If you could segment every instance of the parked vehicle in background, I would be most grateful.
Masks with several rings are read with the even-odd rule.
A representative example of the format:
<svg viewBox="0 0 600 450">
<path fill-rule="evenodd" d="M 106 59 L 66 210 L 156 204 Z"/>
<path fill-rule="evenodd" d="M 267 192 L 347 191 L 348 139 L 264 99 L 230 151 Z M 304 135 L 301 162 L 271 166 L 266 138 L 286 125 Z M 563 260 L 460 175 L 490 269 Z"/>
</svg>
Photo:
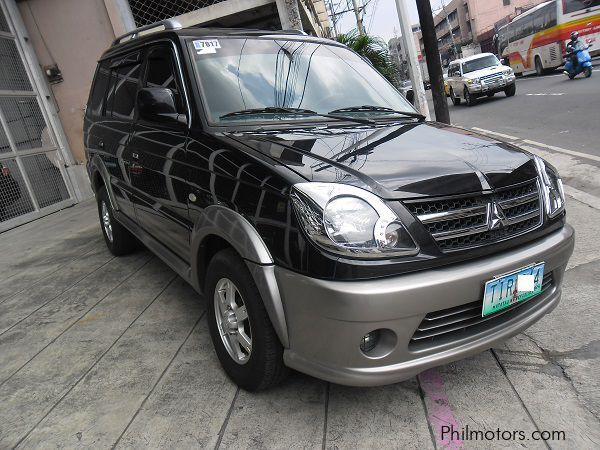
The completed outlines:
<svg viewBox="0 0 600 450">
<path fill-rule="evenodd" d="M 587 44 L 600 43 L 600 0 L 551 0 L 537 6 L 514 18 L 510 23 L 499 28 L 497 35 L 498 54 L 512 67 L 515 73 L 520 74 L 536 73 L 539 75 L 563 65 L 563 59 L 566 52 L 566 45 L 572 32 L 576 30 Z M 600 49 L 596 48 L 593 52 L 598 52 Z"/>
<path fill-rule="evenodd" d="M 474 105 L 479 97 L 484 96 L 492 97 L 495 93 L 503 92 L 509 97 L 514 96 L 516 92 L 516 86 L 515 75 L 512 69 L 501 64 L 495 55 L 488 53 L 484 53 L 451 62 L 448 69 L 448 74 L 447 83 L 449 86 L 449 94 L 453 102 L 457 107 L 463 99 L 470 106 Z"/>
<path fill-rule="evenodd" d="M 448 97 L 450 96 L 450 92 L 448 80 L 448 72 L 446 72 L 443 74 L 444 86 L 444 91 L 446 95 L 446 97 Z"/>
<path fill-rule="evenodd" d="M 414 91 L 413 89 L 411 80 L 406 80 L 401 83 L 400 87 L 400 91 L 408 101 L 412 104 L 414 104 Z"/>
<path fill-rule="evenodd" d="M 108 249 L 117 256 L 132 251 L 138 239 L 206 298 L 208 326 L 217 357 L 228 376 L 246 390 L 266 389 L 284 378 L 287 367 L 336 383 L 365 386 L 399 382 L 431 367 L 478 353 L 524 330 L 553 309 L 560 300 L 563 275 L 574 244 L 574 231 L 566 222 L 563 187 L 557 170 L 540 158 L 505 143 L 439 123 L 430 123 L 372 66 L 342 44 L 296 32 L 183 28 L 175 21 L 161 23 L 165 30 L 152 33 L 147 26 L 119 39 L 100 58 L 85 114 L 84 135 L 89 176 L 96 196 L 101 230 Z"/>
</svg>

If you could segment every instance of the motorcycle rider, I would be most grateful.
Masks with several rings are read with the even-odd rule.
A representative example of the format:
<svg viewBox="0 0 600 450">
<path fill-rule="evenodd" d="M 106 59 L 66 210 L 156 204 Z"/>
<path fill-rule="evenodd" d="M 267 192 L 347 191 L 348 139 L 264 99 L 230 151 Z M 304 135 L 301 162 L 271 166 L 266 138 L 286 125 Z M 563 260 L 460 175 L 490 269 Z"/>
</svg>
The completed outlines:
<svg viewBox="0 0 600 450">
<path fill-rule="evenodd" d="M 579 64 L 578 60 L 577 51 L 585 49 L 586 47 L 582 40 L 579 38 L 579 34 L 577 31 L 573 31 L 570 35 L 571 40 L 567 45 L 567 57 L 570 57 L 571 59 L 573 69 L 577 68 L 578 64 Z"/>
</svg>

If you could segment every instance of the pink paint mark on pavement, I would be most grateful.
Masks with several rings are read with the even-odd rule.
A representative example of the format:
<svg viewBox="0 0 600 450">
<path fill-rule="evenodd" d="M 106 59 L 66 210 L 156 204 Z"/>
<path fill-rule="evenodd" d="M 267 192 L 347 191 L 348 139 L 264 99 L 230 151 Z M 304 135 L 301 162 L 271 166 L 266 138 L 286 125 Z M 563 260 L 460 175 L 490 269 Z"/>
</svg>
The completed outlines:
<svg viewBox="0 0 600 450">
<path fill-rule="evenodd" d="M 460 449 L 464 448 L 463 442 L 460 438 L 460 424 L 454 415 L 450 405 L 448 397 L 445 391 L 443 380 L 439 372 L 435 367 L 422 373 L 418 376 L 425 398 L 429 421 L 435 435 L 438 447 L 448 449 Z"/>
</svg>

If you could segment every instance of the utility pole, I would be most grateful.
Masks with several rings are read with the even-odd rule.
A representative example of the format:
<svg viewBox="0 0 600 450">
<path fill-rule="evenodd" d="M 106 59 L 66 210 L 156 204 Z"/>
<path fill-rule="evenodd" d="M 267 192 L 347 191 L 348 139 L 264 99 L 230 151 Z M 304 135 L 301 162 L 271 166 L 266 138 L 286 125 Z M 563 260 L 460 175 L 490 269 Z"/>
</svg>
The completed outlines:
<svg viewBox="0 0 600 450">
<path fill-rule="evenodd" d="M 444 90 L 444 83 L 441 62 L 430 2 L 430 0 L 417 0 L 417 8 L 420 21 L 423 40 L 431 86 L 436 119 L 437 121 L 449 124 L 450 120 L 447 99 Z"/>
<path fill-rule="evenodd" d="M 329 0 L 329 5 L 330 17 L 333 27 L 334 31 L 334 35 L 337 39 L 338 33 L 337 26 L 337 22 L 338 20 L 336 14 L 335 16 L 333 1 Z"/>
<path fill-rule="evenodd" d="M 281 28 L 284 30 L 289 30 L 291 29 L 303 31 L 303 28 L 299 9 L 297 0 L 276 0 L 276 4 L 281 24 Z"/>
<path fill-rule="evenodd" d="M 452 44 L 453 51 L 454 55 L 458 58 L 457 46 L 456 45 L 453 32 L 451 23 L 450 22 L 449 17 L 445 9 L 445 7 L 444 0 L 441 0 L 441 5 L 445 15 L 445 19 L 450 33 Z"/>
<path fill-rule="evenodd" d="M 418 110 L 425 116 L 427 120 L 431 119 L 427 102 L 423 80 L 419 65 L 416 49 L 408 12 L 406 5 L 406 0 L 396 0 L 396 4 L 397 8 L 402 36 L 403 46 L 406 50 L 408 69 L 413 88 L 415 105 Z"/>
<path fill-rule="evenodd" d="M 357 25 L 357 28 L 360 35 L 364 35 L 365 34 L 362 20 L 360 13 L 361 14 L 358 4 L 358 0 L 352 0 L 353 4 L 353 8 L 355 13 Z"/>
</svg>

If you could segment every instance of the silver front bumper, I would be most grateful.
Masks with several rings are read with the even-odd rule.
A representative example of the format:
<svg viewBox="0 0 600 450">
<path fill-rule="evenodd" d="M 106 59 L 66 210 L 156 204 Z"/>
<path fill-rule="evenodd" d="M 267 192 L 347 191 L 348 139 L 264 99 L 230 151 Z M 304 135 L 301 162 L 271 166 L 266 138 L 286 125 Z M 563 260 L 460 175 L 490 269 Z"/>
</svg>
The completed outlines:
<svg viewBox="0 0 600 450">
<path fill-rule="evenodd" d="M 284 351 L 284 361 L 290 367 L 313 376 L 340 384 L 360 386 L 370 386 L 394 383 L 411 377 L 426 369 L 478 353 L 522 331 L 553 309 L 559 303 L 563 275 L 574 245 L 574 230 L 568 224 L 561 230 L 522 247 L 474 261 L 389 278 L 364 281 L 330 281 L 311 278 L 277 267 L 275 273 L 285 312 L 290 347 Z M 485 282 L 497 275 L 517 269 L 537 261 L 545 261 L 547 272 L 553 272 L 553 285 L 541 294 L 514 309 L 505 319 L 493 321 L 485 329 L 449 342 L 445 341 L 423 349 L 409 348 L 409 344 L 416 329 L 428 313 L 473 302 L 481 298 Z M 386 329 L 394 332 L 397 338 L 390 353 L 380 358 L 364 356 L 359 347 L 363 335 L 377 329 Z"/>
<path fill-rule="evenodd" d="M 467 85 L 470 92 L 477 94 L 481 93 L 498 92 L 502 91 L 512 85 L 516 83 L 516 77 L 512 76 L 513 77 L 507 77 L 496 83 L 484 84 L 480 83 L 476 83 Z"/>
</svg>

